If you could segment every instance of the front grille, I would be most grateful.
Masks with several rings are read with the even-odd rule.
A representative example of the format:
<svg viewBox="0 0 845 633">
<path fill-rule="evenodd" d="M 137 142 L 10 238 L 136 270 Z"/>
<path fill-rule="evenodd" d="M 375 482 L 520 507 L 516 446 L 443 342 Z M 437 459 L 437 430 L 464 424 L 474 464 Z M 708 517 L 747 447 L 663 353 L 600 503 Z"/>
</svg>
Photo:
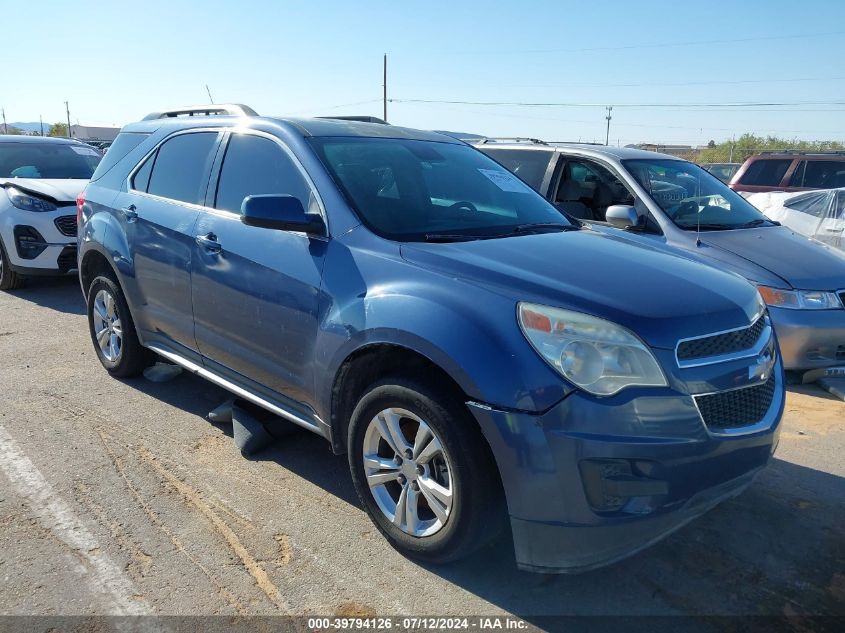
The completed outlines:
<svg viewBox="0 0 845 633">
<path fill-rule="evenodd" d="M 56 218 L 54 222 L 58 230 L 64 235 L 70 237 L 77 237 L 77 223 L 75 215 L 70 215 L 68 216 L 63 216 Z"/>
<path fill-rule="evenodd" d="M 716 431 L 739 428 L 753 425 L 763 419 L 772 403 L 776 385 L 774 373 L 765 383 L 756 386 L 694 397 L 704 422 L 708 428 Z"/>
<path fill-rule="evenodd" d="M 685 361 L 724 355 L 749 349 L 757 342 L 765 327 L 766 323 L 765 315 L 758 317 L 756 322 L 746 328 L 725 333 L 683 341 L 678 345 L 677 356 L 679 361 Z"/>
<path fill-rule="evenodd" d="M 77 268 L 77 249 L 75 245 L 67 246 L 62 250 L 57 259 L 57 265 L 60 271 L 64 273 Z"/>
</svg>

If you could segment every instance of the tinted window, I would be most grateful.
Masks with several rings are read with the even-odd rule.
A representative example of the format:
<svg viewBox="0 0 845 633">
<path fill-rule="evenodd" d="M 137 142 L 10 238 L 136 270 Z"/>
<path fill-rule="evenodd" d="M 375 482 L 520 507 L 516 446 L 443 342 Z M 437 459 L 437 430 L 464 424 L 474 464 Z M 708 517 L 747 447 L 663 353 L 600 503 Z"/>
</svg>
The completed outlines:
<svg viewBox="0 0 845 633">
<path fill-rule="evenodd" d="M 806 160 L 801 163 L 790 180 L 790 186 L 826 189 L 837 188 L 845 186 L 845 161 Z"/>
<path fill-rule="evenodd" d="M 92 176 L 92 180 L 98 179 L 108 171 L 119 161 L 127 155 L 149 136 L 149 134 L 143 133 L 120 133 L 111 145 Z"/>
<path fill-rule="evenodd" d="M 787 170 L 792 163 L 792 159 L 760 159 L 752 162 L 741 178 L 740 183 L 748 185 L 776 186 L 780 184 Z"/>
<path fill-rule="evenodd" d="M 234 134 L 230 138 L 224 159 L 218 185 L 215 208 L 239 212 L 245 197 L 258 194 L 283 194 L 295 196 L 302 202 L 303 208 L 309 208 L 311 191 L 302 174 L 280 146 L 272 140 L 252 135 Z"/>
<path fill-rule="evenodd" d="M 90 179 L 102 157 L 101 153 L 93 147 L 79 143 L 45 142 L 0 142 L 0 178 L 75 179 Z"/>
<path fill-rule="evenodd" d="M 557 210 L 521 180 L 480 152 L 465 145 L 404 139 L 311 137 L 310 141 L 328 169 L 362 219 L 375 231 L 390 238 L 402 240 L 449 239 L 458 236 L 477 236 L 492 237 L 510 235 L 518 225 L 542 223 L 569 224 Z"/>
<path fill-rule="evenodd" d="M 196 204 L 202 204 L 207 180 L 207 170 L 217 138 L 217 133 L 203 132 L 178 135 L 165 142 L 158 151 L 153 167 L 148 189 L 148 193 L 171 199 Z"/>
<path fill-rule="evenodd" d="M 138 191 L 142 191 L 146 192 L 148 187 L 153 164 L 155 159 L 155 154 L 153 154 L 147 158 L 143 165 L 135 174 L 132 180 L 132 188 Z"/>
<path fill-rule="evenodd" d="M 540 190 L 543 179 L 550 160 L 554 153 L 550 151 L 503 149 L 480 147 L 483 152 L 489 155 L 523 180 L 536 190 Z"/>
</svg>

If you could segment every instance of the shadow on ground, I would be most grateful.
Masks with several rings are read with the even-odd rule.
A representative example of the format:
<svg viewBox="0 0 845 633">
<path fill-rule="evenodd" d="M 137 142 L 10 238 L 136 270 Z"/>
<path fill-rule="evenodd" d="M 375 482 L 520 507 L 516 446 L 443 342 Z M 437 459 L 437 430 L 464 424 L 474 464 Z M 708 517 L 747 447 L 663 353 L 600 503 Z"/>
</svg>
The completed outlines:
<svg viewBox="0 0 845 633">
<path fill-rule="evenodd" d="M 508 534 L 468 559 L 445 567 L 421 566 L 429 573 L 435 574 L 511 613 L 518 614 L 544 628 L 556 628 L 542 616 L 592 614 L 707 615 L 764 615 L 785 616 L 845 615 L 845 479 L 775 458 L 744 495 L 725 503 L 653 547 L 619 564 L 577 576 L 541 575 L 517 571 Z M 274 463 L 314 483 L 347 503 L 359 506 L 349 475 L 345 457 L 332 455 L 323 439 L 305 431 L 296 431 L 251 458 Z M 138 379 L 129 383 L 153 396 L 200 417 L 230 397 L 226 392 L 193 375 L 184 374 L 172 382 L 157 384 Z M 232 427 L 218 426 L 230 436 Z"/>
<path fill-rule="evenodd" d="M 61 312 L 70 314 L 85 315 L 86 311 L 85 305 L 78 279 L 74 273 L 63 277 L 32 277 L 27 280 L 27 284 L 22 288 L 7 292 L 12 295 L 29 302 Z"/>
</svg>

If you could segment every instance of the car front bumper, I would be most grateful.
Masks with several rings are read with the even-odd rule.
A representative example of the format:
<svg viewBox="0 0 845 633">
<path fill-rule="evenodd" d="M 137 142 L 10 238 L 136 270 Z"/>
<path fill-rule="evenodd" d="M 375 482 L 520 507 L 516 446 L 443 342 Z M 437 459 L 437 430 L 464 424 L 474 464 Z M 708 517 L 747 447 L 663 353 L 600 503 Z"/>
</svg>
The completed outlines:
<svg viewBox="0 0 845 633">
<path fill-rule="evenodd" d="M 793 310 L 774 307 L 769 307 L 769 314 L 777 334 L 785 369 L 790 370 L 804 370 L 826 368 L 845 365 L 845 309 L 823 310 Z"/>
<path fill-rule="evenodd" d="M 12 270 L 24 275 L 62 275 L 76 268 L 76 236 L 62 233 L 56 220 L 73 218 L 75 224 L 75 207 L 63 206 L 54 211 L 46 212 L 34 212 L 21 210 L 5 204 L 0 211 L 0 238 L 3 242 Z M 27 248 L 21 247 L 21 237 L 24 233 L 31 238 L 27 243 Z"/>
<path fill-rule="evenodd" d="M 498 465 L 510 513 L 517 565 L 524 570 L 552 573 L 577 573 L 617 561 L 645 548 L 726 499 L 740 494 L 769 460 L 775 448 L 784 405 L 783 368 L 779 361 L 775 367 L 776 389 L 766 415 L 752 426 L 753 432 L 724 435 L 713 434 L 704 423 L 691 397 L 661 390 L 629 389 L 607 398 L 598 398 L 576 391 L 544 414 L 503 411 L 475 403 L 468 404 L 490 445 Z"/>
</svg>

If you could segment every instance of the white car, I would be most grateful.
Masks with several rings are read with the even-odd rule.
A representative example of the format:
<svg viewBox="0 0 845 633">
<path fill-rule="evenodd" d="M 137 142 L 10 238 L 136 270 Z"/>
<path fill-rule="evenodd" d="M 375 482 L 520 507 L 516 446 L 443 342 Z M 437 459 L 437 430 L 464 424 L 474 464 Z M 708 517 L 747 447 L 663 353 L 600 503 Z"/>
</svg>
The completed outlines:
<svg viewBox="0 0 845 633">
<path fill-rule="evenodd" d="M 81 142 L 60 138 L 20 136 L 0 136 L 0 216 L 0 291 L 22 287 L 28 276 L 62 275 L 76 268 L 76 236 L 77 232 L 76 197 L 83 190 L 102 157 L 98 150 Z"/>
<path fill-rule="evenodd" d="M 781 223 L 798 233 L 840 249 L 845 250 L 845 188 L 796 192 L 777 192 L 753 193 L 746 199 L 771 219 Z"/>
</svg>

